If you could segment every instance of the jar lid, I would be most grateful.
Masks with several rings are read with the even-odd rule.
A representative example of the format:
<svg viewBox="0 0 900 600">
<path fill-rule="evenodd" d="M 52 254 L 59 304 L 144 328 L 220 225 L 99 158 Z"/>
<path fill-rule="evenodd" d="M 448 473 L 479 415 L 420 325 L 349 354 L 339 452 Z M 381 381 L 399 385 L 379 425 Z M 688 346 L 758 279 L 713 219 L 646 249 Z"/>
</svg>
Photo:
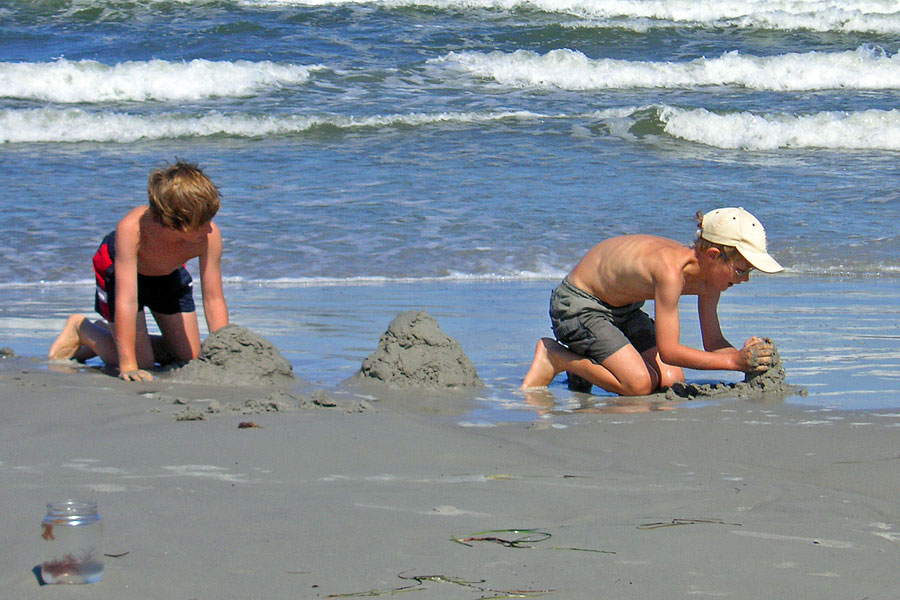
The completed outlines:
<svg viewBox="0 0 900 600">
<path fill-rule="evenodd" d="M 47 504 L 47 515 L 43 521 L 61 525 L 76 525 L 99 521 L 100 519 L 97 503 L 93 501 L 80 501 L 71 499 Z"/>
</svg>

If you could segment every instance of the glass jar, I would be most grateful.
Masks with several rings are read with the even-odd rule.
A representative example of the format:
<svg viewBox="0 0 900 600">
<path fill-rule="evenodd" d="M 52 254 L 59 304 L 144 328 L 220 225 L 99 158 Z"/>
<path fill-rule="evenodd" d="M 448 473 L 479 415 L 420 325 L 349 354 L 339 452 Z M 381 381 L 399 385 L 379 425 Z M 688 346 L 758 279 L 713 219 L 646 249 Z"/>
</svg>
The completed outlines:
<svg viewBox="0 0 900 600">
<path fill-rule="evenodd" d="M 102 524 L 96 502 L 83 502 L 72 500 L 47 504 L 47 513 L 42 522 L 42 532 L 41 536 L 44 541 L 41 566 L 41 578 L 45 584 L 96 583 L 103 579 L 102 546 Z"/>
</svg>

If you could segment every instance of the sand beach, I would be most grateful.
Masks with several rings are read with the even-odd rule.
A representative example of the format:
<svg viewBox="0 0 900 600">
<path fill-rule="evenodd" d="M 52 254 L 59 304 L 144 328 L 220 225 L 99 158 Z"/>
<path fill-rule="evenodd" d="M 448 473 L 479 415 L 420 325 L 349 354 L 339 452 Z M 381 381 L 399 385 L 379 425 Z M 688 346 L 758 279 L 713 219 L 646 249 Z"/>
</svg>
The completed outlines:
<svg viewBox="0 0 900 600">
<path fill-rule="evenodd" d="M 778 597 L 797 595 L 836 598 L 892 597 L 900 581 L 896 568 L 899 534 L 896 477 L 900 413 L 838 413 L 827 416 L 800 408 L 738 401 L 667 412 L 578 414 L 577 422 L 565 427 L 535 422 L 471 428 L 398 406 L 352 412 L 322 406 L 276 413 L 210 415 L 207 420 L 179 421 L 180 403 L 242 393 L 207 386 L 188 389 L 161 381 L 132 386 L 97 372 L 49 373 L 25 358 L 0 361 L 4 451 L 0 475 L 6 501 L 0 581 L 10 598 L 305 598 L 382 596 L 413 586 L 428 598 L 539 597 L 577 598 Z M 96 498 L 105 524 L 105 581 L 83 586 L 40 586 L 34 571 L 41 551 L 40 523 L 46 502 L 71 496 Z M 259 427 L 239 428 L 249 420 Z"/>
<path fill-rule="evenodd" d="M 743 326 L 779 333 L 789 380 L 810 387 L 807 397 L 637 403 L 568 393 L 561 381 L 531 396 L 515 391 L 513 379 L 530 357 L 522 340 L 520 352 L 499 355 L 499 366 L 489 364 L 484 353 L 496 352 L 495 341 L 478 348 L 473 339 L 496 339 L 489 317 L 473 312 L 456 318 L 435 300 L 446 296 L 437 288 L 418 296 L 470 354 L 486 385 L 455 391 L 351 386 L 343 382 L 375 348 L 387 318 L 359 336 L 331 344 L 330 353 L 357 352 L 340 370 L 341 381 L 323 384 L 302 360 L 292 360 L 296 379 L 288 385 L 190 383 L 160 372 L 152 383 L 127 384 L 93 366 L 77 369 L 20 353 L 0 359 L 0 402 L 3 451 L 0 474 L 5 500 L 0 584 L 12 598 L 296 598 L 379 597 L 410 593 L 429 598 L 587 598 L 758 597 L 888 598 L 900 583 L 896 568 L 900 528 L 896 476 L 900 411 L 884 406 L 897 400 L 886 376 L 878 408 L 829 407 L 829 390 L 867 396 L 841 382 L 855 375 L 822 376 L 843 355 L 832 349 L 814 360 L 801 349 L 808 327 L 798 306 L 781 306 L 781 328 L 770 328 L 750 308 L 789 289 L 801 298 L 816 296 L 816 286 L 773 279 L 725 305 L 745 317 Z M 73 497 L 97 500 L 104 523 L 105 578 L 101 583 L 77 586 L 40 586 L 41 522 L 47 502 Z M 831 309 L 850 306 L 846 295 L 822 295 L 814 329 L 839 329 Z M 485 288 L 457 286 L 454 301 L 461 316 L 468 305 L 484 305 Z M 393 312 L 406 292 L 402 286 L 384 289 L 377 314 Z M 515 330 L 503 344 L 515 344 L 532 332 Z M 870 312 L 856 300 L 857 328 Z M 778 303 L 765 301 L 760 312 L 771 314 Z M 836 339 L 824 338 L 820 347 L 837 347 Z M 349 304 L 358 291 L 346 290 Z M 544 290 L 533 289 L 535 304 Z"/>
</svg>

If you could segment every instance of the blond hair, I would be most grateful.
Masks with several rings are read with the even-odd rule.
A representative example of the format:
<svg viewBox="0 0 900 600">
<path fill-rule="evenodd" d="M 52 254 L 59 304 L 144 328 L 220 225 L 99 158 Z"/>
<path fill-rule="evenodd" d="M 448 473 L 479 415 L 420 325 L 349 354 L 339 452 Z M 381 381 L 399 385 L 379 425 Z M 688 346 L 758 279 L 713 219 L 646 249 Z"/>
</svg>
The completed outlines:
<svg viewBox="0 0 900 600">
<path fill-rule="evenodd" d="M 179 161 L 172 165 L 154 170 L 149 174 L 148 185 L 149 206 L 152 214 L 165 228 L 183 231 L 195 230 L 212 219 L 219 210 L 220 200 L 218 189 L 196 164 Z"/>
</svg>

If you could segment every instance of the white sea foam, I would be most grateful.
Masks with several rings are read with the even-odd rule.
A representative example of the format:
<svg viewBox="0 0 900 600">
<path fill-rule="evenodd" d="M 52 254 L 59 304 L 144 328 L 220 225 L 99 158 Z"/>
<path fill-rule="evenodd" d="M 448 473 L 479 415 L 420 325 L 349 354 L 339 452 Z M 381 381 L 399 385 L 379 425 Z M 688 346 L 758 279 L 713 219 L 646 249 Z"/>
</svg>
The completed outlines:
<svg viewBox="0 0 900 600">
<path fill-rule="evenodd" d="M 758 114 L 747 112 L 719 114 L 703 109 L 683 109 L 669 106 L 660 108 L 659 113 L 665 132 L 674 137 L 721 148 L 753 150 L 771 150 L 783 148 L 811 148 L 873 150 L 900 150 L 900 110 L 869 110 L 854 112 L 823 112 L 807 115 L 778 113 L 772 114 Z"/>
<path fill-rule="evenodd" d="M 716 147 L 750 150 L 770 150 L 782 148 L 823 148 L 865 150 L 900 150 L 900 110 L 869 110 L 853 112 L 823 112 L 806 115 L 783 113 L 758 114 L 749 112 L 717 113 L 701 108 L 663 107 L 624 107 L 574 115 L 545 115 L 524 111 L 415 113 L 361 117 L 327 115 L 323 116 L 288 115 L 284 116 L 264 116 L 211 112 L 200 115 L 173 113 L 138 115 L 115 112 L 91 112 L 76 108 L 64 109 L 49 108 L 0 110 L 0 143 L 72 143 L 83 142 L 128 143 L 143 140 L 173 139 L 186 137 L 221 136 L 252 138 L 299 134 L 323 127 L 330 127 L 345 131 L 399 127 L 416 127 L 446 124 L 476 124 L 502 120 L 569 119 L 591 119 L 608 122 L 614 134 L 630 137 L 629 129 L 641 120 L 658 120 L 664 132 L 673 137 Z"/>
<path fill-rule="evenodd" d="M 266 287 L 323 287 L 346 286 L 377 286 L 389 284 L 453 283 L 509 282 L 530 281 L 558 281 L 566 274 L 562 270 L 549 270 L 545 272 L 536 272 L 517 270 L 509 273 L 496 272 L 492 273 L 469 273 L 455 272 L 448 275 L 438 276 L 397 277 L 379 276 L 319 277 L 287 277 L 272 279 L 257 279 L 238 277 L 225 278 L 227 284 L 239 284 Z"/>
<path fill-rule="evenodd" d="M 95 279 L 80 279 L 82 280 L 64 281 L 60 280 L 48 281 L 43 280 L 39 281 L 12 281 L 0 282 L 0 290 L 30 289 L 39 288 L 45 288 L 80 287 L 91 288 L 95 287 L 96 283 Z"/>
<path fill-rule="evenodd" d="M 365 117 L 288 115 L 284 116 L 260 116 L 237 113 L 227 114 L 214 111 L 200 115 L 169 113 L 146 116 L 115 112 L 91 112 L 76 108 L 62 109 L 47 107 L 32 109 L 14 109 L 0 110 L 0 143 L 130 142 L 150 140 L 221 135 L 252 138 L 303 133 L 318 127 L 333 127 L 344 130 L 406 126 L 420 126 L 447 123 L 475 123 L 509 119 L 533 120 L 547 116 L 526 111 L 414 113 Z"/>
<path fill-rule="evenodd" d="M 33 63 L 27 62 L 0 62 L 0 97 L 67 103 L 117 102 L 124 101 L 188 101 L 216 97 L 247 97 L 269 88 L 301 85 L 309 79 L 311 72 L 325 68 L 317 65 L 307 66 L 269 62 L 191 60 L 187 62 L 172 62 L 161 60 L 126 62 L 110 65 L 88 60 L 76 61 L 60 59 L 52 62 Z"/>
<path fill-rule="evenodd" d="M 506 272 L 500 271 L 481 273 L 453 272 L 447 275 L 435 276 L 343 276 L 329 277 L 321 276 L 258 278 L 239 276 L 222 277 L 227 286 L 249 286 L 270 288 L 408 285 L 416 285 L 426 283 L 472 284 L 483 283 L 540 281 L 559 282 L 567 272 L 562 269 L 548 268 L 540 271 L 513 270 Z M 827 265 L 811 266 L 805 269 L 788 268 L 783 276 L 808 277 L 831 276 L 852 277 L 897 277 L 898 268 L 876 264 L 862 264 L 853 269 L 829 270 Z M 0 290 L 31 290 L 38 289 L 83 288 L 89 291 L 93 289 L 95 282 L 91 280 L 74 280 L 70 281 L 20 281 L 0 282 Z M 13 318 L 0 319 L 0 329 L 11 330 L 32 327 L 35 319 L 19 321 Z M 47 321 L 47 329 L 55 329 L 59 323 L 52 319 Z"/>
<path fill-rule="evenodd" d="M 737 86 L 751 89 L 777 91 L 804 91 L 830 89 L 900 89 L 900 53 L 889 55 L 880 47 L 864 46 L 854 51 L 794 53 L 765 57 L 742 54 L 734 50 L 715 58 L 701 58 L 684 62 L 664 62 L 632 61 L 601 58 L 593 60 L 580 52 L 567 49 L 554 50 L 542 55 L 530 51 L 520 50 L 510 53 L 453 52 L 433 62 L 457 67 L 477 77 L 490 78 L 502 84 L 514 86 L 556 87 L 569 90 L 624 88 L 686 88 L 704 86 Z"/>
<path fill-rule="evenodd" d="M 697 0 L 243 0 L 243 4 L 254 6 L 289 5 L 313 6 L 355 4 L 395 7 L 423 6 L 446 10 L 534 10 L 571 15 L 594 20 L 587 25 L 594 27 L 619 27 L 643 30 L 653 27 L 684 26 L 707 27 L 742 27 L 763 29 L 895 33 L 900 32 L 900 8 L 894 0 L 711 0 L 701 2 Z"/>
<path fill-rule="evenodd" d="M 443 276 L 391 277 L 385 276 L 310 277 L 288 277 L 260 279 L 237 276 L 224 277 L 223 282 L 227 285 L 245 285 L 276 288 L 307 287 L 366 286 L 379 286 L 389 284 L 455 283 L 506 282 L 529 281 L 558 281 L 566 274 L 563 270 L 549 269 L 545 271 L 528 271 L 518 270 L 507 273 L 500 272 L 490 273 L 470 273 L 456 272 Z M 83 280 L 66 282 L 62 281 L 0 282 L 0 290 L 29 290 L 45 288 L 74 288 L 81 287 L 91 290 L 96 282 Z M 19 325 L 8 318 L 0 320 L 0 328 L 5 325 L 12 328 Z M 52 327 L 56 327 L 56 321 L 52 321 Z M 34 322 L 29 318 L 28 323 Z"/>
</svg>

